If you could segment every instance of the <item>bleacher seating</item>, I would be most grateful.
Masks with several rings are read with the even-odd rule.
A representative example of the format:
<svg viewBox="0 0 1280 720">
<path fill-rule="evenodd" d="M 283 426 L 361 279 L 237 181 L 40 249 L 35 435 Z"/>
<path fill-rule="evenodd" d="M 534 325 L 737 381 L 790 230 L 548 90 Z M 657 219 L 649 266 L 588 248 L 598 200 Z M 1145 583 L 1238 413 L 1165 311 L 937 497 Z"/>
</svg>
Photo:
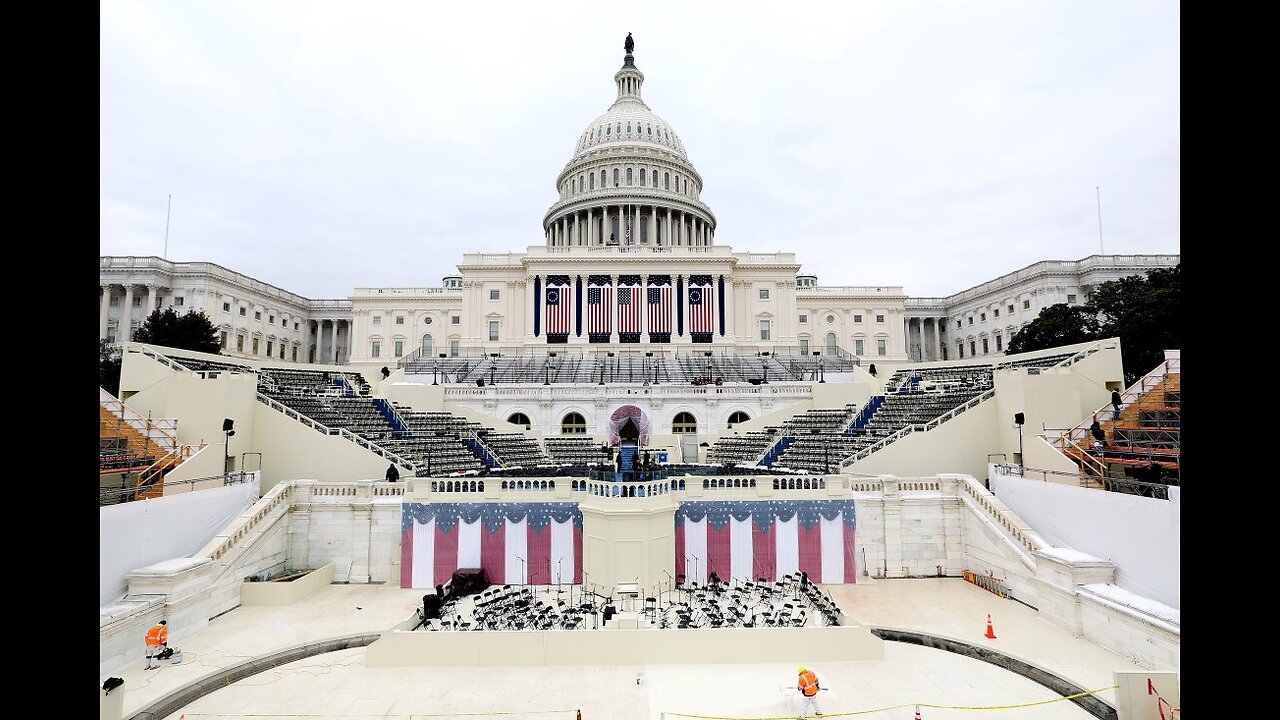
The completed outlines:
<svg viewBox="0 0 1280 720">
<path fill-rule="evenodd" d="M 482 430 L 477 435 L 502 467 L 550 464 L 550 460 L 542 450 L 536 440 L 519 433 L 504 433 Z"/>
<path fill-rule="evenodd" d="M 550 462 L 558 464 L 582 465 L 583 466 L 599 464 L 602 460 L 603 456 L 600 442 L 590 436 L 549 436 L 544 439 L 545 452 Z"/>
</svg>

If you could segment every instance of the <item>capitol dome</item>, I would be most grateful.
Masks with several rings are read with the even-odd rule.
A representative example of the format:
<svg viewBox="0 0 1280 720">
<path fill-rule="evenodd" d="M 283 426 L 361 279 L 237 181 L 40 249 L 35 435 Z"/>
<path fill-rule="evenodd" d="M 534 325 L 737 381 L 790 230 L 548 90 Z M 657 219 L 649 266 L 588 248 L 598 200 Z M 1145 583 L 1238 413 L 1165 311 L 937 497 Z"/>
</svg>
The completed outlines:
<svg viewBox="0 0 1280 720">
<path fill-rule="evenodd" d="M 667 122 L 655 113 L 642 101 L 638 94 L 624 94 L 604 113 L 591 122 L 581 135 L 574 152 L 574 160 L 593 149 L 613 145 L 621 146 L 641 144 L 655 146 L 660 150 L 674 152 L 681 158 L 687 160 L 687 154 L 678 136 Z"/>
<path fill-rule="evenodd" d="M 558 200 L 548 209 L 543 221 L 548 247 L 641 244 L 683 246 L 711 246 L 716 220 L 710 209 L 700 199 L 702 178 L 690 162 L 681 140 L 669 123 L 651 110 L 642 98 L 643 73 L 635 66 L 630 44 L 622 66 L 614 75 L 617 96 L 611 106 L 588 125 L 579 137 L 571 157 L 557 179 Z"/>
</svg>

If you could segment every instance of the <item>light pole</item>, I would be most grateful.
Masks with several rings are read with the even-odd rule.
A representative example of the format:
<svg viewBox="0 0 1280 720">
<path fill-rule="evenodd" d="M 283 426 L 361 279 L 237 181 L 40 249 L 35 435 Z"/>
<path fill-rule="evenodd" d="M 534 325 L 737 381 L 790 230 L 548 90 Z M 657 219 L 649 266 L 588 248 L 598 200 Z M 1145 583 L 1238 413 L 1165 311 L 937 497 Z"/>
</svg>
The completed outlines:
<svg viewBox="0 0 1280 720">
<path fill-rule="evenodd" d="M 224 483 L 225 485 L 229 474 L 229 438 L 235 435 L 234 427 L 234 420 L 226 417 L 223 422 L 224 442 Z"/>
<path fill-rule="evenodd" d="M 818 367 L 819 371 L 819 383 L 825 383 L 824 363 L 820 358 Z"/>
<path fill-rule="evenodd" d="M 433 364 L 433 381 L 432 385 L 438 385 L 439 364 L 438 361 Z"/>
<path fill-rule="evenodd" d="M 1025 416 L 1023 412 L 1019 412 L 1014 414 L 1014 423 L 1019 433 L 1019 452 L 1018 457 L 1020 466 L 1024 465 L 1023 454 L 1023 433 L 1022 429 L 1025 421 Z"/>
</svg>

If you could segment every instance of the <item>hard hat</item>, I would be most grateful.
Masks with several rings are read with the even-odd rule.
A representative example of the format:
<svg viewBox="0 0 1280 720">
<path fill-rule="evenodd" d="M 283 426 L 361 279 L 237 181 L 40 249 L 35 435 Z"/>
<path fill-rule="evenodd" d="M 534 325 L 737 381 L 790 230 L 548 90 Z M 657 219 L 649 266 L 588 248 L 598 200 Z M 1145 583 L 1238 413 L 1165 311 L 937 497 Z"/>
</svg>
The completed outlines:
<svg viewBox="0 0 1280 720">
<path fill-rule="evenodd" d="M 806 667 L 803 666 L 799 666 L 798 671 L 798 673 L 802 673 L 806 671 Z"/>
</svg>

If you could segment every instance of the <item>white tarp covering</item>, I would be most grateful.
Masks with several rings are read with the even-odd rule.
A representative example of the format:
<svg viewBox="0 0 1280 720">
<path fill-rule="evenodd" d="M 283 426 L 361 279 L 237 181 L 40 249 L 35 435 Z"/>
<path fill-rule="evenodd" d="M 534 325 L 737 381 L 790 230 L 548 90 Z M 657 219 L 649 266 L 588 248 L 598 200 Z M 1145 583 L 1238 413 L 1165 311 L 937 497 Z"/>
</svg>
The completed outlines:
<svg viewBox="0 0 1280 720">
<path fill-rule="evenodd" d="M 122 599 L 127 592 L 126 573 L 164 560 L 193 555 L 258 499 L 258 482 L 252 481 L 232 485 L 113 505 L 100 508 L 100 607 Z"/>
<path fill-rule="evenodd" d="M 991 489 L 1002 502 L 1028 523 L 1050 546 L 1070 548 L 1116 564 L 1116 585 L 1139 596 L 1151 599 L 1180 610 L 1180 503 L 1164 500 L 994 474 L 990 478 Z"/>
</svg>

